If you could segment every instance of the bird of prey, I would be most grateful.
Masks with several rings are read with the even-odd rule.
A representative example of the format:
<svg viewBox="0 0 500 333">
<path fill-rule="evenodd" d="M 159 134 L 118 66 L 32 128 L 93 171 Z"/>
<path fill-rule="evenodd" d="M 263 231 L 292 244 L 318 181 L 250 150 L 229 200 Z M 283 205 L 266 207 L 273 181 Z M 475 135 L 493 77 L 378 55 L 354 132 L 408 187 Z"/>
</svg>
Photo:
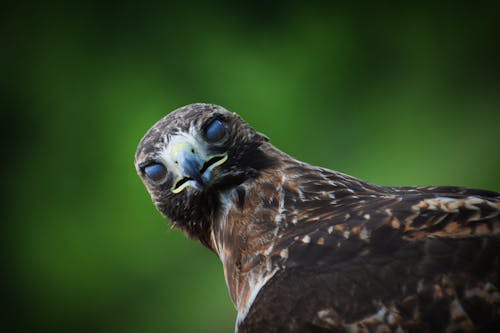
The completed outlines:
<svg viewBox="0 0 500 333">
<path fill-rule="evenodd" d="M 181 107 L 157 122 L 140 141 L 135 157 L 136 169 L 158 210 L 174 225 L 218 255 L 223 265 L 225 278 L 232 301 L 237 310 L 236 332 L 500 332 L 500 192 L 449 186 L 433 187 L 394 187 L 371 184 L 348 175 L 299 161 L 276 148 L 266 136 L 256 131 L 239 116 L 217 105 L 199 103 Z"/>
</svg>

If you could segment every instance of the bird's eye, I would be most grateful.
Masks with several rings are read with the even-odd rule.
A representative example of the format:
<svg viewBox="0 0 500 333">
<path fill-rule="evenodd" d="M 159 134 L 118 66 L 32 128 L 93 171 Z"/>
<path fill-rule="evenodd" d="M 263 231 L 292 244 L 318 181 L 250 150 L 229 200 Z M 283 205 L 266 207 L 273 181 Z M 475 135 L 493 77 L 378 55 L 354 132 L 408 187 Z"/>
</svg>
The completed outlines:
<svg viewBox="0 0 500 333">
<path fill-rule="evenodd" d="M 152 163 L 143 168 L 144 172 L 149 179 L 156 182 L 160 181 L 165 178 L 167 174 L 167 170 L 165 166 L 163 164 L 159 163 Z"/>
<path fill-rule="evenodd" d="M 206 127 L 205 131 L 205 135 L 206 139 L 210 142 L 215 142 L 221 140 L 225 135 L 226 129 L 223 123 L 219 119 L 215 119 Z"/>
</svg>

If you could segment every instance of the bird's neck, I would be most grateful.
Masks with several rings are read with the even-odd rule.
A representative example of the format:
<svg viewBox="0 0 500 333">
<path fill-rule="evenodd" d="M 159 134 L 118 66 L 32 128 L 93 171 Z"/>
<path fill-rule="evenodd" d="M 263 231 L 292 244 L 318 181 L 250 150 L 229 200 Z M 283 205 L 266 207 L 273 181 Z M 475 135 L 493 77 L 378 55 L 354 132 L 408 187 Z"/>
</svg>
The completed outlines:
<svg viewBox="0 0 500 333">
<path fill-rule="evenodd" d="M 214 250 L 218 255 L 223 264 L 226 281 L 234 304 L 240 314 L 245 312 L 249 307 L 258 291 L 276 271 L 275 267 L 270 267 L 270 257 L 282 216 L 284 202 L 283 187 L 286 182 L 285 176 L 263 172 L 257 179 L 250 182 L 246 182 L 224 194 L 221 200 L 224 212 L 212 225 L 211 243 Z"/>
<path fill-rule="evenodd" d="M 355 192 L 358 180 L 353 178 L 345 179 L 345 175 L 306 164 L 296 160 L 271 146 L 266 153 L 280 164 L 269 171 L 263 170 L 257 178 L 247 181 L 225 193 L 221 194 L 222 212 L 212 224 L 211 239 L 212 249 L 217 253 L 223 264 L 226 281 L 233 301 L 240 315 L 246 312 L 260 289 L 280 268 L 287 257 L 287 253 L 282 251 L 279 236 L 309 221 L 308 210 L 324 207 L 330 211 L 331 203 L 335 201 L 335 191 L 344 191 L 349 195 Z M 346 180 L 354 190 L 343 185 Z"/>
</svg>

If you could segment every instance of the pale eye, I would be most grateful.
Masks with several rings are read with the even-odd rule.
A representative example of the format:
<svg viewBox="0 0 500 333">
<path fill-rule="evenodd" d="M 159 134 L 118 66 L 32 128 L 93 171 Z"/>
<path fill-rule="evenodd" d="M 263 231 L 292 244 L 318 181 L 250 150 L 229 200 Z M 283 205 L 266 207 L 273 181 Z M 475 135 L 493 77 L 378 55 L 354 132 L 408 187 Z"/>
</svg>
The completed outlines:
<svg viewBox="0 0 500 333">
<path fill-rule="evenodd" d="M 167 174 L 167 170 L 165 166 L 163 164 L 159 163 L 153 163 L 144 167 L 144 172 L 149 179 L 156 182 L 163 180 L 166 176 Z"/>
<path fill-rule="evenodd" d="M 219 119 L 215 119 L 206 127 L 205 132 L 205 136 L 208 142 L 215 142 L 220 140 L 225 136 L 226 130 L 226 129 L 223 123 Z"/>
</svg>

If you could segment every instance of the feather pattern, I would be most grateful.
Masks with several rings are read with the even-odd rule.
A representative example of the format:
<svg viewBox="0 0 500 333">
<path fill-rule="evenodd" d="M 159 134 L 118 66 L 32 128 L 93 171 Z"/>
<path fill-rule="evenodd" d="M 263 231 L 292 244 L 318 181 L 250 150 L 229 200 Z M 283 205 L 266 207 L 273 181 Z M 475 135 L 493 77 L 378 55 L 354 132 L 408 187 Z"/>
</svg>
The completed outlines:
<svg viewBox="0 0 500 333">
<path fill-rule="evenodd" d="M 206 104 L 195 104 L 180 109 L 155 125 L 140 144 L 136 158 L 138 170 L 160 211 L 175 223 L 191 237 L 199 240 L 218 255 L 223 264 L 225 277 L 232 300 L 238 312 L 236 327 L 237 332 L 485 332 L 500 330 L 500 194 L 492 191 L 447 186 L 437 187 L 389 187 L 370 184 L 353 177 L 296 160 L 273 146 L 266 137 L 256 132 L 238 117 L 219 107 Z M 224 115 L 229 127 L 234 129 L 230 136 L 231 143 L 221 148 L 228 152 L 228 165 L 220 166 L 218 182 L 201 192 L 189 192 L 173 198 L 167 187 L 159 187 L 145 180 L 140 167 L 155 151 L 164 149 L 172 133 L 192 128 L 191 123 L 197 124 L 214 112 Z"/>
</svg>

